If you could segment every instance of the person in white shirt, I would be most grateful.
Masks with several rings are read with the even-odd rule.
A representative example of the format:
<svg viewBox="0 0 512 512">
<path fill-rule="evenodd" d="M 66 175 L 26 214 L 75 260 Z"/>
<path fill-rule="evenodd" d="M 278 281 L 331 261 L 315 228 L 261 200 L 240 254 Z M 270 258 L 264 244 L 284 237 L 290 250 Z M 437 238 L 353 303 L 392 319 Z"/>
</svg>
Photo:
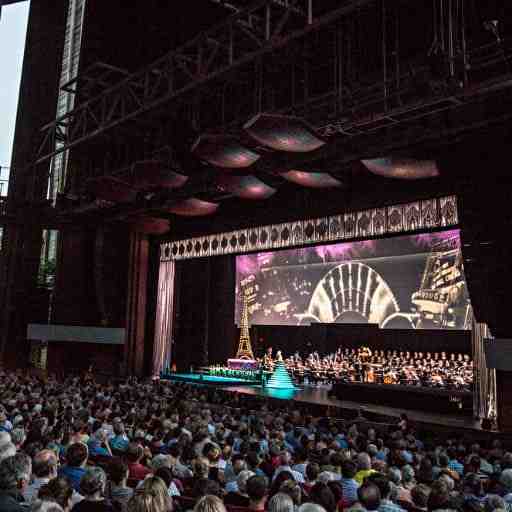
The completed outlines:
<svg viewBox="0 0 512 512">
<path fill-rule="evenodd" d="M 26 502 L 31 503 L 37 499 L 38 493 L 40 488 L 45 485 L 51 480 L 57 477 L 58 469 L 58 462 L 54 451 L 50 450 L 42 450 L 33 457 L 32 468 L 33 478 L 32 482 L 24 491 L 23 495 Z"/>
<path fill-rule="evenodd" d="M 292 469 L 291 465 L 292 459 L 291 453 L 287 451 L 283 451 L 280 456 L 281 458 L 281 463 L 276 469 L 273 476 L 273 481 L 276 479 L 277 475 L 283 471 L 289 471 L 292 475 L 295 481 L 300 484 L 304 484 L 305 480 L 304 475 L 298 471 Z"/>
</svg>

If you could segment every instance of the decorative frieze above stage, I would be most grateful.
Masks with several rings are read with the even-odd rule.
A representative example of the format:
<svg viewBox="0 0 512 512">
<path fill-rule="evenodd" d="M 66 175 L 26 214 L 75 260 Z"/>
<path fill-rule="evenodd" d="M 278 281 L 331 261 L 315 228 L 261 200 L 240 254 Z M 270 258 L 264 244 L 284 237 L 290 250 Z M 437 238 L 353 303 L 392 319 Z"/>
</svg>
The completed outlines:
<svg viewBox="0 0 512 512">
<path fill-rule="evenodd" d="M 269 225 L 162 243 L 160 260 L 165 261 L 186 259 L 284 248 L 326 242 L 344 241 L 369 238 L 379 236 L 457 226 L 458 216 L 456 195 L 445 197 L 365 210 L 326 217 Z"/>
</svg>

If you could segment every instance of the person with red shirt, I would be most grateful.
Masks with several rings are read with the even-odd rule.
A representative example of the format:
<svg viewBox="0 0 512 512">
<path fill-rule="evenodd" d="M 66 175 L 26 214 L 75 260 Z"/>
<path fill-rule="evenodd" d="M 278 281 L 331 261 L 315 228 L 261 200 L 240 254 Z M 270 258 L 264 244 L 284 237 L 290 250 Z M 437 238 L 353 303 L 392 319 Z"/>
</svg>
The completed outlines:
<svg viewBox="0 0 512 512">
<path fill-rule="evenodd" d="M 140 463 L 144 456 L 144 449 L 140 444 L 132 442 L 128 446 L 126 456 L 128 463 L 129 476 L 129 480 L 144 480 L 145 477 L 152 472 L 152 470 Z"/>
</svg>

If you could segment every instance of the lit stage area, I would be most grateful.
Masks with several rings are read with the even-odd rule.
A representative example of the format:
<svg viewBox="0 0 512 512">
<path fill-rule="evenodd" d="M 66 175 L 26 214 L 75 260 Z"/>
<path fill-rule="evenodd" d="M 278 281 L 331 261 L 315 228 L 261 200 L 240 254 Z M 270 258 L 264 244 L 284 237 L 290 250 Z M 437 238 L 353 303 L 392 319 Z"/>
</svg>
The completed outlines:
<svg viewBox="0 0 512 512">
<path fill-rule="evenodd" d="M 349 411 L 365 410 L 394 417 L 405 412 L 414 419 L 433 424 L 474 428 L 484 419 L 491 421 L 495 415 L 495 372 L 486 368 L 482 345 L 487 332 L 475 322 L 465 278 L 456 203 L 452 197 L 352 213 L 311 221 L 302 221 L 162 243 L 157 310 L 154 368 L 163 379 L 221 388 L 225 391 Z"/>
</svg>

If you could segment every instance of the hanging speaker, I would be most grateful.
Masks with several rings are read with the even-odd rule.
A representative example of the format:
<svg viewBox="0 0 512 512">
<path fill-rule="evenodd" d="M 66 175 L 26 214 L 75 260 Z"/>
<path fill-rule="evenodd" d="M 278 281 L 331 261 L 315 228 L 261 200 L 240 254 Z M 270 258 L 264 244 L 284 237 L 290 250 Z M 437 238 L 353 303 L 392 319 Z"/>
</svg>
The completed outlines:
<svg viewBox="0 0 512 512">
<path fill-rule="evenodd" d="M 178 202 L 171 206 L 168 210 L 170 212 L 180 216 L 205 216 L 210 215 L 216 212 L 219 206 L 219 204 L 195 198 L 189 198 Z"/>
<path fill-rule="evenodd" d="M 307 172 L 296 170 L 291 170 L 281 174 L 282 177 L 288 181 L 307 188 L 329 188 L 342 186 L 342 182 L 327 173 Z"/>
<path fill-rule="evenodd" d="M 192 153 L 201 160 L 218 167 L 229 169 L 235 169 L 246 168 L 254 164 L 261 157 L 258 153 L 239 142 L 235 137 L 224 135 L 201 135 L 196 141 L 192 148 Z"/>
<path fill-rule="evenodd" d="M 254 139 L 261 144 L 277 151 L 296 152 L 302 153 L 306 152 L 310 152 L 320 148 L 326 143 L 307 122 L 302 119 L 296 117 L 273 114 L 267 114 L 261 113 L 249 120 L 244 127 L 245 131 Z"/>
<path fill-rule="evenodd" d="M 410 180 L 430 178 L 439 176 L 439 170 L 435 161 L 431 160 L 420 160 L 409 158 L 402 158 L 390 156 L 374 159 L 366 159 L 361 161 L 370 172 L 383 177 Z"/>
</svg>

